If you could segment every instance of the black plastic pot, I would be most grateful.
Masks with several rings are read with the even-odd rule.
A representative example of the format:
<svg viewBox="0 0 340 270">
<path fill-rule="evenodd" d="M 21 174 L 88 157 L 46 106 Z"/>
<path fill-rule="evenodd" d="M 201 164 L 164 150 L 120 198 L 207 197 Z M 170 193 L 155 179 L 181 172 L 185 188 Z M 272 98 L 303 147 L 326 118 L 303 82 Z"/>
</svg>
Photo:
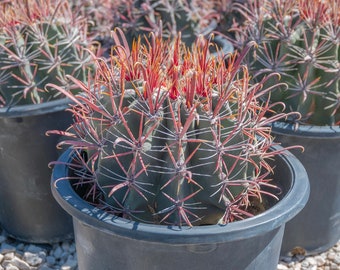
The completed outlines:
<svg viewBox="0 0 340 270">
<path fill-rule="evenodd" d="M 308 255 L 322 252 L 333 246 L 340 238 L 340 127 L 302 126 L 295 128 L 293 125 L 279 122 L 273 125 L 273 132 L 276 137 L 276 142 L 281 142 L 283 146 L 294 145 L 301 145 L 305 148 L 304 152 L 298 151 L 293 151 L 296 156 L 304 166 L 309 176 L 311 191 L 310 196 L 305 208 L 293 219 L 287 223 L 283 240 L 282 255 L 287 255 L 290 251 L 296 247 L 300 247 L 304 249 Z"/>
<path fill-rule="evenodd" d="M 49 243 L 56 242 L 73 237 L 72 218 L 55 202 L 50 189 L 50 181 L 51 169 L 47 167 L 49 162 L 58 158 L 56 147 L 58 136 L 45 136 L 46 131 L 56 129 L 65 130 L 72 120 L 70 113 L 64 111 L 70 101 L 65 99 L 39 104 L 18 106 L 10 108 L 0 108 L 0 225 L 10 235 L 15 238 L 26 242 L 43 243 Z"/>
<path fill-rule="evenodd" d="M 285 223 L 299 212 L 303 207 L 308 199 L 309 191 L 308 177 L 301 163 L 292 155 L 281 155 L 276 160 L 276 168 L 273 181 L 282 187 L 281 199 L 278 203 L 274 203 L 270 209 L 252 218 L 223 225 L 196 226 L 192 228 L 184 227 L 180 229 L 176 227 L 144 224 L 123 219 L 96 208 L 80 198 L 73 188 L 68 180 L 55 180 L 69 175 L 68 167 L 64 164 L 72 160 L 72 150 L 68 149 L 59 159 L 60 163 L 54 167 L 51 182 L 52 193 L 60 204 L 73 218 L 79 269 L 85 270 L 96 269 L 152 270 L 157 269 L 167 270 L 180 269 L 192 270 L 225 269 L 239 270 L 256 269 L 274 270 L 277 266 Z"/>
</svg>

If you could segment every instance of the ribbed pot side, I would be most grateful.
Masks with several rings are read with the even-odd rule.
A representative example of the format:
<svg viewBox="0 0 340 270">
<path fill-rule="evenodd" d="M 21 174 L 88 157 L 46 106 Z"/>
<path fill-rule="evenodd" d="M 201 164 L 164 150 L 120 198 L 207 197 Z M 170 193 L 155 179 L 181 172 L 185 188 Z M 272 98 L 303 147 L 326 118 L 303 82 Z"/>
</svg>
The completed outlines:
<svg viewBox="0 0 340 270">
<path fill-rule="evenodd" d="M 286 255 L 292 250 L 297 247 L 303 248 L 307 254 L 316 254 L 327 250 L 337 243 L 340 238 L 340 162 L 339 154 L 340 152 L 340 127 L 303 126 L 297 127 L 289 124 L 281 123 L 275 123 L 273 126 L 273 132 L 277 142 L 281 142 L 283 146 L 296 145 L 302 145 L 305 151 L 292 151 L 305 167 L 309 177 L 311 193 L 308 201 L 304 209 L 294 218 L 286 224 L 281 254 Z"/>
<path fill-rule="evenodd" d="M 68 127 L 72 119 L 70 113 L 64 111 L 70 101 L 65 99 L 41 104 L 18 106 L 11 108 L 0 108 L 0 225 L 11 236 L 22 241 L 36 243 L 50 243 L 72 238 L 73 234 L 72 219 L 58 204 L 53 198 L 50 188 L 50 181 L 51 169 L 47 167 L 49 162 L 58 159 L 56 147 L 58 136 L 45 136 L 46 131 L 55 129 L 64 130 Z"/>
<path fill-rule="evenodd" d="M 279 184 L 282 189 L 281 198 L 278 203 L 272 201 L 272 207 L 263 213 L 254 217 L 224 225 L 197 226 L 192 228 L 183 227 L 179 229 L 175 227 L 145 224 L 131 221 L 111 215 L 90 205 L 76 194 L 68 180 L 55 181 L 69 174 L 67 166 L 60 164 L 54 167 L 51 184 L 52 192 L 56 199 L 66 211 L 73 216 L 79 270 L 100 269 L 149 270 L 156 269 L 169 270 L 177 269 L 196 270 L 219 269 L 243 270 L 257 269 L 276 270 L 278 261 L 284 228 L 284 224 L 301 210 L 307 201 L 309 190 L 308 177 L 301 163 L 291 155 L 278 156 L 275 161 L 276 167 L 274 176 L 274 182 Z M 58 159 L 63 162 L 69 162 L 71 154 L 69 149 Z"/>
</svg>

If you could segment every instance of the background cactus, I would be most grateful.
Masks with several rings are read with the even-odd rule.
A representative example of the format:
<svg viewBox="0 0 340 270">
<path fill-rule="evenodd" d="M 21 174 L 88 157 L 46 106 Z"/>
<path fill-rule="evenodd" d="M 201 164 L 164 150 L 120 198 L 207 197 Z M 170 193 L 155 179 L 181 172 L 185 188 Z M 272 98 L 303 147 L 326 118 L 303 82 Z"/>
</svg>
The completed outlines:
<svg viewBox="0 0 340 270">
<path fill-rule="evenodd" d="M 218 34 L 223 36 L 229 40 L 233 43 L 235 42 L 235 31 L 233 31 L 234 28 L 238 28 L 240 24 L 242 24 L 244 20 L 237 10 L 238 9 L 233 7 L 244 4 L 248 1 L 246 0 L 219 0 L 219 5 L 216 6 L 216 14 L 217 12 L 219 18 L 218 23 L 218 25 L 215 31 Z"/>
<path fill-rule="evenodd" d="M 230 3 L 224 0 L 216 0 L 212 1 L 202 0 L 178 1 L 172 0 L 111 0 L 89 1 L 70 0 L 73 10 L 85 17 L 90 18 L 90 35 L 96 36 L 100 36 L 101 38 L 110 37 L 110 32 L 116 27 L 121 28 L 125 33 L 127 39 L 130 42 L 141 34 L 151 32 L 161 34 L 165 38 L 171 38 L 176 37 L 178 32 L 182 32 L 182 38 L 188 45 L 192 44 L 199 34 L 210 34 L 217 26 L 221 16 L 220 11 L 225 10 L 224 6 Z"/>
<path fill-rule="evenodd" d="M 286 105 L 286 111 L 299 111 L 302 116 L 299 122 L 317 125 L 335 125 L 340 123 L 340 95 L 339 90 L 340 68 L 339 56 L 340 30 L 340 0 L 301 0 L 297 1 L 289 0 L 248 0 L 246 5 L 238 5 L 237 10 L 242 13 L 245 19 L 244 25 L 236 30 L 238 38 L 238 44 L 247 44 L 250 40 L 255 41 L 258 45 L 249 56 L 248 63 L 252 75 L 259 80 L 272 72 L 278 72 L 281 76 L 281 81 L 288 85 L 271 92 L 271 100 L 276 101 L 283 101 Z M 268 84 L 276 83 L 272 79 Z"/>
<path fill-rule="evenodd" d="M 118 30 L 112 35 L 116 45 L 110 66 L 98 58 L 96 76 L 91 88 L 77 80 L 71 79 L 83 89 L 83 94 L 75 96 L 54 85 L 48 85 L 58 89 L 76 103 L 73 109 L 75 122 L 67 132 L 50 131 L 68 136 L 60 145 L 72 145 L 76 152 L 75 175 L 70 178 L 76 181 L 75 185 L 86 190 L 85 197 L 100 207 L 129 219 L 160 224 L 191 225 L 225 223 L 253 215 L 252 207 L 263 202 L 262 194 L 268 194 L 261 187 L 271 185 L 268 176 L 272 169 L 267 162 L 268 158 L 274 157 L 277 153 L 268 151 L 272 143 L 268 123 L 286 116 L 282 113 L 267 119 L 264 115 L 271 107 L 259 106 L 258 97 L 261 84 L 250 85 L 247 69 L 239 65 L 250 47 L 229 57 L 226 64 L 221 54 L 215 58 L 209 54 L 209 42 L 201 37 L 190 52 L 178 38 L 169 43 L 151 34 L 151 40 L 142 45 L 139 38 L 130 49 L 122 31 Z M 273 186 L 273 194 L 268 193 L 275 198 L 275 190 Z"/>
<path fill-rule="evenodd" d="M 163 0 L 144 1 L 142 5 L 147 12 L 145 19 L 152 29 L 163 28 L 157 31 L 162 31 L 164 37 L 176 37 L 177 33 L 181 32 L 183 40 L 189 45 L 194 42 L 197 36 L 201 34 L 205 35 L 211 33 L 216 28 L 219 18 L 217 11 L 218 6 L 223 3 L 220 1 L 207 1 L 197 0 L 185 1 Z M 162 25 L 160 25 L 160 21 L 162 21 Z"/>
<path fill-rule="evenodd" d="M 48 83 L 55 83 L 70 91 L 75 86 L 65 77 L 68 73 L 83 81 L 87 80 L 88 73 L 91 69 L 91 56 L 84 48 L 90 47 L 90 42 L 87 37 L 87 31 L 86 22 L 73 15 L 67 1 L 29 0 L 22 1 L 16 0 L 2 4 L 3 13 L 0 19 L 0 105 L 10 106 L 31 103 L 39 103 L 58 98 L 59 92 L 51 89 L 47 92 L 43 87 Z"/>
<path fill-rule="evenodd" d="M 125 20 L 128 18 L 133 21 L 133 17 L 129 18 L 128 16 L 131 15 L 131 16 L 135 15 L 137 11 L 134 10 L 134 4 L 135 0 L 100 0 L 96 1 L 90 0 L 68 0 L 69 4 L 73 12 L 74 13 L 88 20 L 88 25 L 89 35 L 93 37 L 99 36 L 103 37 L 106 36 L 110 36 L 110 32 L 114 27 L 119 25 L 121 20 Z M 127 18 L 123 17 L 127 16 Z"/>
</svg>

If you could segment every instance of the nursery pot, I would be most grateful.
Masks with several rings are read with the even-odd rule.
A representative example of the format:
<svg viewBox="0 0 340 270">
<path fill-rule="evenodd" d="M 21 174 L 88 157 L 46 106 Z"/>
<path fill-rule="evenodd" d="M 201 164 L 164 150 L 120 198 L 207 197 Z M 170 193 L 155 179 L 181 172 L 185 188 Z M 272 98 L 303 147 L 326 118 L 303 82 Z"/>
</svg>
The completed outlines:
<svg viewBox="0 0 340 270">
<path fill-rule="evenodd" d="M 327 250 L 335 244 L 340 238 L 340 161 L 339 157 L 340 149 L 340 126 L 307 126 L 301 125 L 297 128 L 293 125 L 281 122 L 276 122 L 273 126 L 273 133 L 276 137 L 276 141 L 282 143 L 283 146 L 296 145 L 303 145 L 304 151 L 295 151 L 293 152 L 305 167 L 309 177 L 311 193 L 305 208 L 293 219 L 287 223 L 283 240 L 282 255 L 285 255 L 296 247 L 300 247 L 304 249 L 307 254 L 319 253 Z"/>
<path fill-rule="evenodd" d="M 21 241 L 39 243 L 49 243 L 71 238 L 73 234 L 72 219 L 55 201 L 50 190 L 50 181 L 51 169 L 47 167 L 49 162 L 58 158 L 56 147 L 58 136 L 45 136 L 46 131 L 55 129 L 64 130 L 69 126 L 72 120 L 71 114 L 64 111 L 70 100 L 63 99 L 39 104 L 0 108 L 0 225 L 9 235 Z"/>
<path fill-rule="evenodd" d="M 279 202 L 273 199 L 272 206 L 264 212 L 254 217 L 224 225 L 195 226 L 191 228 L 185 226 L 180 228 L 170 226 L 146 224 L 127 220 L 113 215 L 94 207 L 78 196 L 69 180 L 56 180 L 71 174 L 65 163 L 72 161 L 72 150 L 68 149 L 59 159 L 58 165 L 54 167 L 51 180 L 52 192 L 55 198 L 60 204 L 73 218 L 79 270 L 100 269 L 149 270 L 158 269 L 166 270 L 181 269 L 192 270 L 225 269 L 235 270 L 258 269 L 274 270 L 277 266 L 285 223 L 298 213 L 306 203 L 309 193 L 308 177 L 302 165 L 295 157 L 288 153 L 278 156 L 275 160 L 276 167 L 273 181 L 280 186 L 282 190 Z"/>
</svg>

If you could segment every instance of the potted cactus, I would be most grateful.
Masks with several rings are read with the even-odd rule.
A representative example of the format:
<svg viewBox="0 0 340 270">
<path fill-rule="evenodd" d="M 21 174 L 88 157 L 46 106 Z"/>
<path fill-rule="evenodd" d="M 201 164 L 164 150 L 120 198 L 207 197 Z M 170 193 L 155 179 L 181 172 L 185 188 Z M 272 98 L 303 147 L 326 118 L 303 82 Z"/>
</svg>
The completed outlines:
<svg viewBox="0 0 340 270">
<path fill-rule="evenodd" d="M 189 47 L 199 35 L 204 35 L 208 36 L 213 33 L 216 28 L 221 17 L 221 12 L 225 10 L 223 7 L 227 4 L 222 1 L 193 0 L 189 1 L 161 0 L 127 0 L 111 1 L 111 0 L 89 1 L 70 0 L 73 10 L 84 17 L 90 18 L 90 35 L 97 38 L 101 43 L 103 48 L 110 49 L 111 31 L 116 27 L 122 28 L 129 43 L 140 35 L 152 32 L 160 34 L 165 38 L 175 38 L 180 31 L 183 40 Z M 213 40 L 225 53 L 232 52 L 233 48 L 231 43 L 220 35 L 216 35 Z"/>
<path fill-rule="evenodd" d="M 49 186 L 50 170 L 47 166 L 48 162 L 57 158 L 57 153 L 55 146 L 58 140 L 57 136 L 45 137 L 45 131 L 55 128 L 66 128 L 72 121 L 72 115 L 64 111 L 67 107 L 70 101 L 53 89 L 45 90 L 45 83 L 56 83 L 68 91 L 76 91 L 75 85 L 65 77 L 70 74 L 85 82 L 91 68 L 90 54 L 84 49 L 89 46 L 89 41 L 86 37 L 86 23 L 73 16 L 66 1 L 30 0 L 22 1 L 18 0 L 1 3 L 0 32 L 0 137 L 0 224 L 7 233 L 14 237 L 27 242 L 53 242 L 72 237 L 73 231 L 71 219 L 53 199 Z"/>
<path fill-rule="evenodd" d="M 272 140 L 268 123 L 288 115 L 283 113 L 267 118 L 265 114 L 271 106 L 259 106 L 258 97 L 262 83 L 250 85 L 247 69 L 240 64 L 252 44 L 239 54 L 229 55 L 226 62 L 223 54 L 213 55 L 209 53 L 210 42 L 201 36 L 190 50 L 181 42 L 180 37 L 171 42 L 151 34 L 150 41 L 142 42 L 138 38 L 130 48 L 122 31 L 118 29 L 112 34 L 115 45 L 111 59 L 111 65 L 100 59 L 96 60 L 97 67 L 94 80 L 87 85 L 74 78 L 69 78 L 82 88 L 82 94 L 74 95 L 55 85 L 46 85 L 58 89 L 74 102 L 72 109 L 75 121 L 66 131 L 49 131 L 65 136 L 59 146 L 70 146 L 53 165 L 51 188 L 56 199 L 67 212 L 73 216 L 79 268 L 84 269 L 110 269 L 114 263 L 116 269 L 218 269 L 225 264 L 231 269 L 276 269 L 284 224 L 302 208 L 308 198 L 309 188 L 307 176 L 303 167 L 288 151 L 275 145 Z"/>
<path fill-rule="evenodd" d="M 273 103 L 280 101 L 284 103 L 286 112 L 299 111 L 302 118 L 289 117 L 286 121 L 280 121 L 273 123 L 272 127 L 277 141 L 286 146 L 296 144 L 304 146 L 305 152 L 295 153 L 304 165 L 309 175 L 311 186 L 311 195 L 309 201 L 303 211 L 287 224 L 283 243 L 282 254 L 286 254 L 296 247 L 304 249 L 307 254 L 322 252 L 334 245 L 340 239 L 340 178 L 338 156 L 340 149 L 340 92 L 339 88 L 340 72 L 340 52 L 339 41 L 340 25 L 339 0 L 313 1 L 301 0 L 297 1 L 289 0 L 265 1 L 248 1 L 247 6 L 238 5 L 237 10 L 244 15 L 245 21 L 244 25 L 237 29 L 238 43 L 244 45 L 251 40 L 255 41 L 257 45 L 249 55 L 247 62 L 251 73 L 255 80 L 261 80 L 272 72 L 280 73 L 281 81 L 287 83 L 270 92 L 270 98 Z M 279 78 L 272 77 L 263 88 L 276 84 Z"/>
</svg>

